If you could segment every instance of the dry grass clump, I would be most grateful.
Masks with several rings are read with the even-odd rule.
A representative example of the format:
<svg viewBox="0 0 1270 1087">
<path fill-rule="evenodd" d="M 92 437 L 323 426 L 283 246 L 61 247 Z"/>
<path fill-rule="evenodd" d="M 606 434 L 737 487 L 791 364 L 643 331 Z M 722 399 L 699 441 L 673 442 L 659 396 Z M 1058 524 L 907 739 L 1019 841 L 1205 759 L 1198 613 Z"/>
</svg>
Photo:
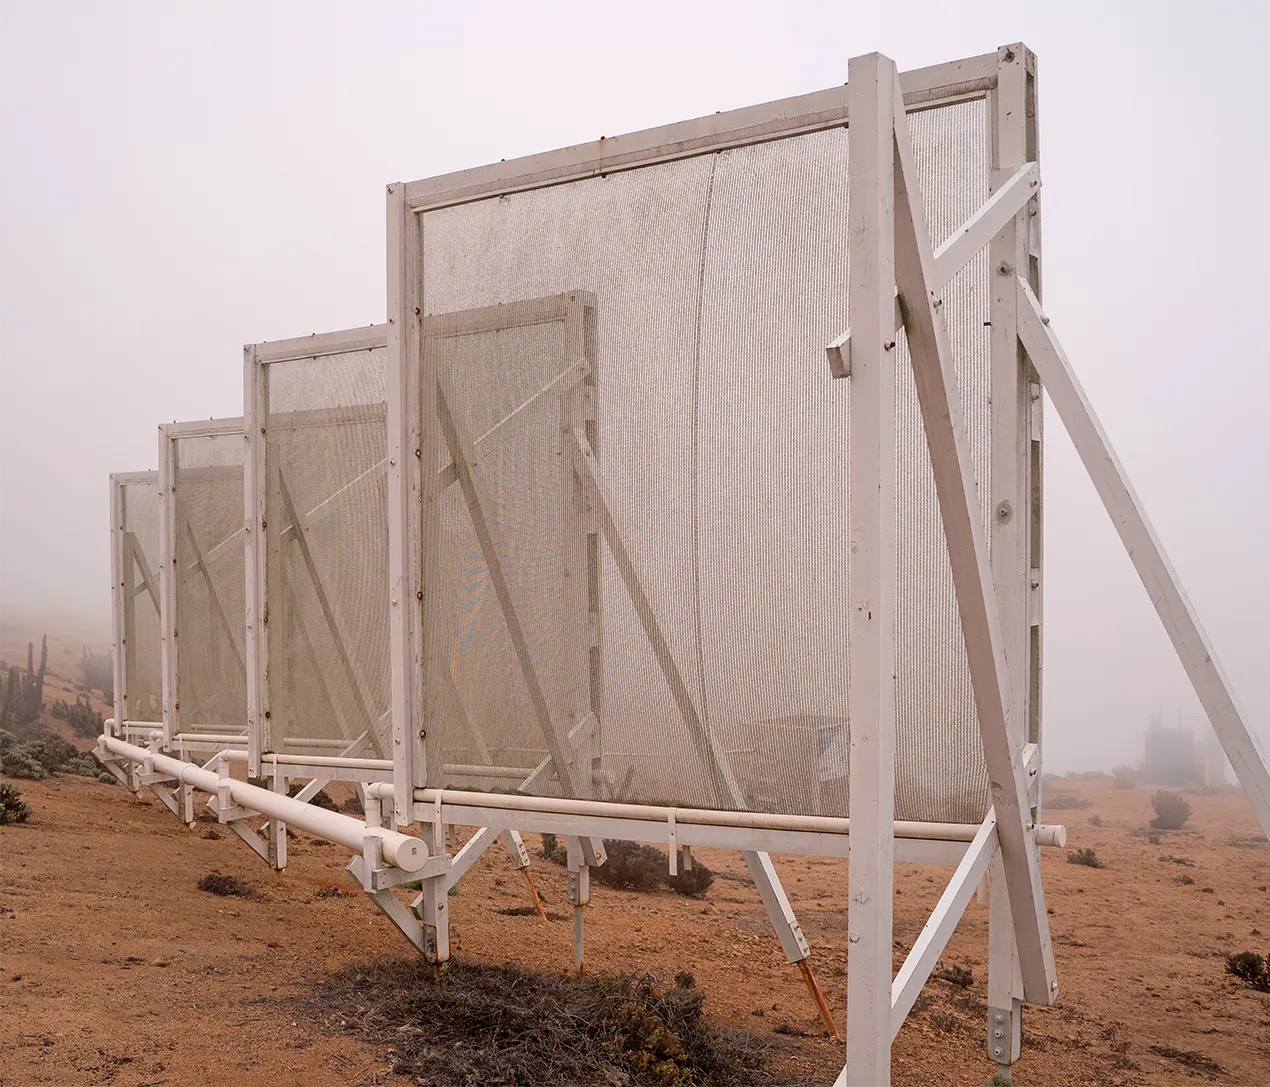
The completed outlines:
<svg viewBox="0 0 1270 1087">
<path fill-rule="evenodd" d="M 259 893 L 254 884 L 240 879 L 235 876 L 214 871 L 201 877 L 197 885 L 199 890 L 222 896 L 233 896 L 247 898 L 255 898 L 260 897 Z"/>
<path fill-rule="evenodd" d="M 1079 794 L 1070 792 L 1058 792 L 1051 796 L 1046 797 L 1044 801 L 1045 807 L 1055 810 L 1078 810 L 1092 806 L 1092 801 L 1082 798 Z"/>
<path fill-rule="evenodd" d="M 1098 858 L 1094 849 L 1090 848 L 1081 848 L 1067 854 L 1067 863 L 1087 866 L 1093 868 L 1105 868 L 1104 862 Z"/>
<path fill-rule="evenodd" d="M 343 1027 L 375 1043 L 392 1045 L 393 1072 L 432 1087 L 526 1087 L 550 1084 L 554 1087 L 726 1087 L 755 1087 L 782 1082 L 762 1066 L 766 1044 L 755 1037 L 715 1026 L 702 1015 L 704 995 L 686 974 L 668 987 L 650 975 L 603 978 L 573 978 L 458 960 L 440 975 L 422 959 L 380 959 L 343 968 L 299 1001 L 307 1013 L 317 1012 L 325 1025 Z"/>
</svg>

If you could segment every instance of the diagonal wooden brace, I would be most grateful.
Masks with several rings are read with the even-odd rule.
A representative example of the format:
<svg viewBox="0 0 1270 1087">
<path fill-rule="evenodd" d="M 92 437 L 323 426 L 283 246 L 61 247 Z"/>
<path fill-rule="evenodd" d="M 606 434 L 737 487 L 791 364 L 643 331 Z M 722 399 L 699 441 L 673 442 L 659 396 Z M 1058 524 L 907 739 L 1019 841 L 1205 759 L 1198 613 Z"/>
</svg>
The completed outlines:
<svg viewBox="0 0 1270 1087">
<path fill-rule="evenodd" d="M 438 377 L 438 416 L 469 510 L 476 536 L 513 645 L 537 720 L 558 775 L 561 788 L 567 797 L 585 797 L 590 793 L 586 783 L 570 772 L 572 761 L 567 756 L 566 746 L 552 714 L 536 663 L 513 600 L 485 511 L 490 504 L 477 467 L 473 446 L 458 412 L 453 408 L 457 401 L 447 379 Z"/>
<path fill-rule="evenodd" d="M 716 738 L 698 711 L 635 570 L 633 561 L 615 519 L 612 506 L 593 451 L 583 430 L 574 428 L 572 434 L 580 464 L 594 490 L 601 529 L 668 686 L 686 726 L 699 758 L 709 777 L 713 792 L 719 802 L 737 805 L 743 802 L 739 785 L 726 763 Z"/>
<path fill-rule="evenodd" d="M 185 516 L 184 526 L 187 539 L 194 554 L 195 564 L 205 581 L 209 595 L 220 625 L 224 632 L 239 668 L 245 676 L 245 666 L 243 652 L 239 644 L 239 638 L 242 632 L 231 625 L 223 606 L 209 567 L 189 517 Z"/>
<path fill-rule="evenodd" d="M 378 750 L 378 743 L 374 739 L 378 716 L 374 711 L 374 699 L 361 673 L 350 656 L 345 628 L 308 542 L 308 527 L 306 519 L 300 514 L 292 498 L 283 472 L 279 467 L 278 476 L 279 491 L 300 552 L 328 626 L 341 668 L 351 688 L 364 719 L 363 723 Z"/>
<path fill-rule="evenodd" d="M 942 313 L 942 301 L 933 290 L 936 274 L 906 120 L 895 118 L 895 187 L 896 277 L 920 406 L 930 453 L 968 659 L 1016 933 L 1026 1000 L 1039 1004 L 1052 1004 L 1058 987 L 1021 748 L 1012 741 L 1008 671 L 968 441 L 966 437 L 953 355 Z"/>
<path fill-rule="evenodd" d="M 1131 485 L 1064 352 L 1028 283 L 1018 278 L 1019 337 L 1063 423 L 1139 575 L 1218 738 L 1266 834 L 1270 836 L 1270 770 L 1211 643 Z"/>
</svg>

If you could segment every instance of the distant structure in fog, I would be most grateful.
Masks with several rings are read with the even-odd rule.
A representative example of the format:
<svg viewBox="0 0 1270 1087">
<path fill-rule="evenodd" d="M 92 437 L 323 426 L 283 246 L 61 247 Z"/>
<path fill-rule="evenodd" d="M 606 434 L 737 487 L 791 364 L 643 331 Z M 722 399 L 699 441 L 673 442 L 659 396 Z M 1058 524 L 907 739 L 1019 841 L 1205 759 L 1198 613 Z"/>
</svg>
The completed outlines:
<svg viewBox="0 0 1270 1087">
<path fill-rule="evenodd" d="M 1149 714 L 1147 730 L 1144 735 L 1145 758 L 1143 765 L 1143 777 L 1148 783 L 1176 787 L 1199 784 L 1215 789 L 1227 784 L 1229 763 L 1212 728 L 1203 722 L 1198 730 L 1182 725 L 1182 713 L 1178 710 L 1176 726 L 1165 726 L 1163 711 Z"/>
</svg>

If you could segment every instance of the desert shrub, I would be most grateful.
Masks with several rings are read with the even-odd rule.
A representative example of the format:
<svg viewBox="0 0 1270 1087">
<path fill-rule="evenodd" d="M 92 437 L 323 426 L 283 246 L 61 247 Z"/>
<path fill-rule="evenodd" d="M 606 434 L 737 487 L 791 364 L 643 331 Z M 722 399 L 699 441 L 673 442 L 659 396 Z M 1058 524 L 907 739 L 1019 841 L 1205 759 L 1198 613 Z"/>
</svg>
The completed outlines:
<svg viewBox="0 0 1270 1087">
<path fill-rule="evenodd" d="M 394 1072 L 421 1083 L 572 1087 L 622 1083 L 631 1087 L 755 1087 L 780 1081 L 763 1063 L 766 1041 L 716 1026 L 702 1013 L 706 994 L 692 984 L 665 985 L 651 975 L 571 978 L 455 959 L 440 977 L 433 967 L 419 959 L 385 959 L 344 968 L 298 1002 L 304 1015 L 315 1015 L 330 1028 L 350 1030 L 377 1044 L 392 1046 Z"/>
<path fill-rule="evenodd" d="M 604 885 L 618 889 L 652 891 L 663 885 L 678 893 L 693 896 L 704 894 L 714 880 L 714 873 L 694 857 L 692 869 L 681 868 L 676 876 L 669 876 L 669 861 L 666 853 L 655 846 L 619 840 L 605 839 L 604 843 L 607 859 L 604 865 L 590 869 L 591 878 Z M 550 862 L 562 865 L 567 864 L 567 849 L 554 834 L 544 833 L 539 855 Z"/>
<path fill-rule="evenodd" d="M 1244 951 L 1228 955 L 1226 961 L 1226 972 L 1240 980 L 1246 985 L 1261 992 L 1270 992 L 1270 962 L 1260 954 L 1252 951 Z"/>
<path fill-rule="evenodd" d="M 694 856 L 691 869 L 687 869 L 680 865 L 678 874 L 673 876 L 666 875 L 665 880 L 668 887 L 677 893 L 695 897 L 704 894 L 713 883 L 714 873 Z"/>
<path fill-rule="evenodd" d="M 80 755 L 65 762 L 61 768 L 61 772 L 69 773 L 92 778 L 99 778 L 102 772 L 102 767 L 92 755 Z"/>
<path fill-rule="evenodd" d="M 0 772 L 12 777 L 39 779 L 53 773 L 62 771 L 67 762 L 82 757 L 73 744 L 39 724 L 17 724 L 14 731 L 6 731 L 0 739 Z"/>
<path fill-rule="evenodd" d="M 311 806 L 336 812 L 341 809 L 324 789 L 320 789 L 307 801 Z M 305 786 L 301 783 L 295 783 L 288 788 L 288 796 L 295 797 Z"/>
<path fill-rule="evenodd" d="M 542 843 L 539 855 L 550 862 L 563 866 L 567 864 L 567 849 L 559 840 L 555 834 L 545 833 L 541 835 Z"/>
<path fill-rule="evenodd" d="M 199 890 L 222 896 L 234 896 L 248 898 L 255 898 L 260 896 L 254 885 L 235 876 L 214 871 L 201 877 L 197 885 Z"/>
<path fill-rule="evenodd" d="M 1120 764 L 1112 768 L 1113 786 L 1117 789 L 1129 789 L 1134 788 L 1139 784 L 1140 780 L 1137 770 L 1129 764 Z"/>
<path fill-rule="evenodd" d="M 1097 857 L 1094 848 L 1084 848 L 1067 853 L 1067 863 L 1087 866 L 1093 868 L 1102 868 L 1106 865 Z"/>
<path fill-rule="evenodd" d="M 591 870 L 591 878 L 607 886 L 619 889 L 642 890 L 654 890 L 667 879 L 669 863 L 666 853 L 650 845 L 617 840 L 606 840 L 604 844 L 607 857 L 605 864 Z"/>
<path fill-rule="evenodd" d="M 1077 793 L 1060 792 L 1044 799 L 1044 803 L 1047 808 L 1055 810 L 1077 810 L 1092 806 L 1092 801 L 1082 798 Z"/>
<path fill-rule="evenodd" d="M 78 735 L 91 738 L 100 735 L 104 727 L 102 714 L 93 710 L 87 697 L 79 698 L 72 704 L 62 700 L 55 700 L 49 712 L 54 717 L 66 721 Z"/>
<path fill-rule="evenodd" d="M 339 810 L 343 813 L 360 817 L 364 817 L 365 813 L 363 804 L 358 795 L 355 793 L 349 797 L 339 806 Z"/>
<path fill-rule="evenodd" d="M 1191 806 L 1179 792 L 1172 792 L 1165 790 L 1158 790 L 1151 795 L 1151 803 L 1156 815 L 1150 825 L 1156 829 L 1173 830 L 1181 828 L 1189 819 L 1191 812 Z"/>
<path fill-rule="evenodd" d="M 1193 885 L 1195 882 L 1194 878 L 1188 874 L 1184 873 L 1178 877 L 1177 882 L 1182 885 Z"/>
<path fill-rule="evenodd" d="M 33 812 L 29 803 L 21 799 L 21 793 L 18 787 L 9 782 L 0 782 L 0 826 L 25 822 Z"/>
<path fill-rule="evenodd" d="M 1103 822 L 1099 814 L 1093 814 L 1088 820 L 1091 825 L 1096 826 L 1102 826 Z"/>
<path fill-rule="evenodd" d="M 1171 855 L 1164 855 L 1159 858 L 1161 862 L 1172 863 L 1187 867 L 1196 867 L 1194 860 L 1188 857 Z"/>
</svg>

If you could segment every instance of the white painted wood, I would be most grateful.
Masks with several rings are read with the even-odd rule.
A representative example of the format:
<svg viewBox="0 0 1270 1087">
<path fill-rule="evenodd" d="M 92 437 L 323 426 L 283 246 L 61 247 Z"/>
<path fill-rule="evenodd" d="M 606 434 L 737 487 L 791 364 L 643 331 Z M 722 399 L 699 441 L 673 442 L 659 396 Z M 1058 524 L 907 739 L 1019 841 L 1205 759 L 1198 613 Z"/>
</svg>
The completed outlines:
<svg viewBox="0 0 1270 1087">
<path fill-rule="evenodd" d="M 1040 565 L 1040 511 L 1039 449 L 1035 450 L 1037 474 L 1033 475 L 1033 439 L 1039 442 L 1041 433 L 1032 434 L 1031 370 L 1018 345 L 1013 277 L 1016 270 L 1027 272 L 1030 223 L 1038 208 L 1039 164 L 1035 160 L 1035 119 L 1028 116 L 1026 48 L 1017 44 L 999 48 L 997 88 L 988 94 L 992 199 L 1008 214 L 997 218 L 988 249 L 990 298 L 991 404 L 990 478 L 992 511 L 990 544 L 993 587 L 998 603 L 1012 703 L 1009 716 L 1012 745 L 1027 745 L 1034 714 L 1039 721 L 1039 692 L 1033 686 L 1033 640 L 1039 653 L 1039 631 L 1031 625 L 1031 572 Z M 1002 862 L 994 860 L 999 892 L 989 898 L 988 980 L 990 997 L 986 1035 L 989 1057 L 1006 1070 L 1018 1055 L 995 1034 L 1020 1033 L 1022 986 L 1016 939 Z M 1029 786 L 1039 784 L 1039 747 L 1031 745 L 1036 764 L 1028 767 Z M 1029 788 L 1028 801 L 1034 805 L 1040 790 Z M 1015 195 L 1006 205 L 1006 196 L 1013 186 Z"/>
<path fill-rule="evenodd" d="M 933 289 L 939 290 L 956 275 L 975 255 L 1020 214 L 1040 190 L 1040 168 L 1034 163 L 1023 163 L 994 191 L 989 199 L 961 228 L 942 243 L 934 254 L 935 277 Z M 850 377 L 851 335 L 848 328 L 825 347 L 832 377 L 837 378 Z M 895 331 L 902 327 L 903 320 L 897 298 L 895 310 Z"/>
<path fill-rule="evenodd" d="M 990 810 L 979 831 L 971 842 L 894 980 L 892 994 L 891 1038 L 894 1039 L 946 946 L 998 849 L 995 816 Z"/>
<path fill-rule="evenodd" d="M 173 450 L 165 427 L 160 425 L 158 453 L 160 505 L 160 552 L 159 561 L 162 724 L 165 748 L 170 748 L 173 735 L 180 731 L 177 685 L 176 608 L 176 532 Z"/>
<path fill-rule="evenodd" d="M 264 618 L 267 613 L 265 526 L 266 481 L 264 447 L 266 406 L 265 374 L 257 359 L 254 345 L 245 345 L 243 349 L 244 412 L 243 421 L 244 453 L 245 668 L 246 672 L 248 760 L 248 775 L 259 776 L 260 754 L 265 749 L 263 724 L 268 706 L 268 649 Z"/>
<path fill-rule="evenodd" d="M 415 641 L 423 606 L 415 572 L 419 564 L 412 542 L 420 501 L 422 450 L 416 444 L 419 406 L 410 401 L 412 354 L 419 341 L 409 331 L 418 327 L 413 315 L 416 256 L 416 224 L 405 208 L 404 186 L 398 183 L 387 187 L 387 324 L 386 328 L 388 409 L 387 427 L 389 539 L 390 663 L 390 703 L 392 722 L 395 799 L 393 816 L 398 826 L 412 823 L 412 788 L 427 783 L 426 751 L 419 738 L 424 723 L 418 699 L 419 651 Z"/>
<path fill-rule="evenodd" d="M 895 130 L 895 190 L 896 274 L 915 379 L 953 575 L 1003 857 L 1011 890 L 1010 896 L 1027 999 L 1033 1003 L 1051 1004 L 1058 990 L 1028 796 L 1027 777 L 1010 720 L 1013 706 L 999 608 L 989 569 L 988 548 L 980 518 L 974 470 L 966 437 L 954 361 L 938 298 L 932 289 L 933 260 L 907 124 L 897 122 Z"/>
<path fill-rule="evenodd" d="M 841 126 L 847 122 L 848 94 L 843 86 L 671 124 L 417 181 L 405 185 L 408 207 L 421 210 L 679 159 Z M 901 79 L 907 108 L 929 108 L 970 97 L 979 97 L 995 84 L 996 53 L 990 53 L 903 73 Z"/>
<path fill-rule="evenodd" d="M 257 363 L 266 365 L 278 362 L 317 358 L 333 355 L 386 347 L 388 340 L 388 324 L 373 324 L 363 327 L 266 342 L 250 345 Z"/>
<path fill-rule="evenodd" d="M 127 671 L 125 661 L 127 646 L 124 631 L 127 586 L 124 577 L 124 564 L 123 543 L 125 534 L 122 487 L 117 474 L 111 474 L 109 478 L 109 531 L 110 548 L 113 695 L 113 717 L 118 731 L 127 716 Z"/>
<path fill-rule="evenodd" d="M 849 60 L 848 101 L 851 116 L 849 168 L 849 311 L 854 343 L 850 397 L 850 484 L 848 653 L 850 670 L 849 862 L 847 1062 L 839 1082 L 850 1087 L 873 1087 L 890 1083 L 894 833 L 894 606 L 896 577 L 895 510 L 894 172 L 892 147 L 897 104 L 895 63 L 876 53 Z"/>
<path fill-rule="evenodd" d="M 1187 595 L 1061 346 L 1029 285 L 1019 278 L 1019 336 L 1116 529 L 1155 608 L 1217 736 L 1264 830 L 1270 836 L 1270 771 L 1257 736 L 1249 728 L 1230 683 Z"/>
</svg>

